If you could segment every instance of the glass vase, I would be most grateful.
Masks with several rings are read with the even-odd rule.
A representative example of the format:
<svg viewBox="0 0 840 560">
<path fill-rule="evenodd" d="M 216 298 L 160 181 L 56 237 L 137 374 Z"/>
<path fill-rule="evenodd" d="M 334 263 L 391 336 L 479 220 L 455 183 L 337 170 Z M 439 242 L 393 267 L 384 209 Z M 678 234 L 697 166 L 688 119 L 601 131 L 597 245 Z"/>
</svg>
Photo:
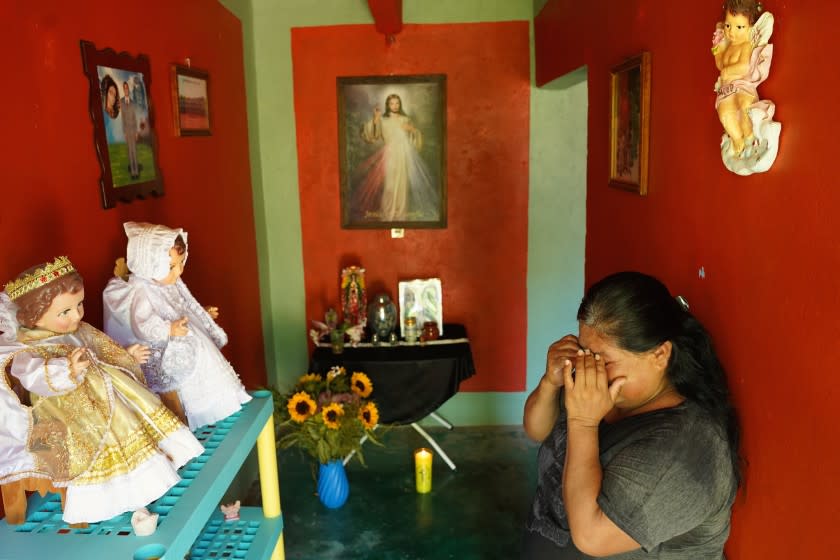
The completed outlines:
<svg viewBox="0 0 840 560">
<path fill-rule="evenodd" d="M 368 324 L 374 334 L 376 334 L 380 341 L 387 342 L 396 324 L 397 314 L 395 305 L 386 294 L 378 294 L 370 305 L 368 311 Z"/>
</svg>

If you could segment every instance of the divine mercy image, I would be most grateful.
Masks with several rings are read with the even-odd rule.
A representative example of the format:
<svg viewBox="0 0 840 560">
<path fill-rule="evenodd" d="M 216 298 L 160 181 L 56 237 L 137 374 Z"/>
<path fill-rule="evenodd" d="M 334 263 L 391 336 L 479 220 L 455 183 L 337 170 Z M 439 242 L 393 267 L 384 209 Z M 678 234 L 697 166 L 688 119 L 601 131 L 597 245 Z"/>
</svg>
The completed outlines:
<svg viewBox="0 0 840 560">
<path fill-rule="evenodd" d="M 343 225 L 351 227 L 391 227 L 397 224 L 419 227 L 445 227 L 444 155 L 445 147 L 445 109 L 441 82 L 427 82 L 418 83 L 370 83 L 346 84 L 339 90 L 344 111 L 340 111 L 339 119 L 343 118 L 342 167 L 342 205 Z"/>
</svg>

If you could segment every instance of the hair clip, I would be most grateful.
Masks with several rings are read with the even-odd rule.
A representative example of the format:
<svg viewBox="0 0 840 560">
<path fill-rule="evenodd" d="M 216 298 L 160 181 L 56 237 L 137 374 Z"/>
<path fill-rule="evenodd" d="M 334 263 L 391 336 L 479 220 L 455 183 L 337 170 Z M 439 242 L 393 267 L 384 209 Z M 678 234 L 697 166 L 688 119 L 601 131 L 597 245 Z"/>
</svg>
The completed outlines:
<svg viewBox="0 0 840 560">
<path fill-rule="evenodd" d="M 690 308 L 688 301 L 683 296 L 679 295 L 675 297 L 676 301 L 683 310 L 687 312 Z"/>
</svg>

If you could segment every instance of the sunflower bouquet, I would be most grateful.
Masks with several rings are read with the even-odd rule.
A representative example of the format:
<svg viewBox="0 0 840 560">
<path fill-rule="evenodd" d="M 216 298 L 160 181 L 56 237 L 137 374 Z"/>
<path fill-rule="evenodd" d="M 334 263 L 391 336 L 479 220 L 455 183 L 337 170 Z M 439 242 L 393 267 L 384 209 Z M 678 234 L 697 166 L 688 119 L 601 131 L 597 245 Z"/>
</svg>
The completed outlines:
<svg viewBox="0 0 840 560">
<path fill-rule="evenodd" d="M 275 399 L 275 414 L 281 429 L 286 430 L 278 441 L 278 448 L 298 447 L 323 464 L 340 459 L 355 451 L 362 464 L 364 460 L 361 451 L 362 439 L 365 435 L 374 442 L 373 431 L 378 424 L 379 414 L 375 403 L 369 399 L 374 389 L 370 380 L 363 372 L 354 372 L 349 377 L 343 367 L 334 367 L 325 375 L 310 373 L 301 376 L 291 391 Z"/>
</svg>

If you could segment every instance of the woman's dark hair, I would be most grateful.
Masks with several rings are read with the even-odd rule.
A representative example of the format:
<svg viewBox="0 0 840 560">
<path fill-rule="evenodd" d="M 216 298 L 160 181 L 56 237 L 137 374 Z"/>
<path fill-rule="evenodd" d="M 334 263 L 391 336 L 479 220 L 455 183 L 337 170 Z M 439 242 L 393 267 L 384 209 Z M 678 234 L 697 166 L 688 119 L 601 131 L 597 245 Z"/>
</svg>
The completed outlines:
<svg viewBox="0 0 840 560">
<path fill-rule="evenodd" d="M 391 99 L 397 99 L 400 104 L 399 110 L 396 113 L 406 116 L 404 110 L 402 101 L 399 95 L 395 94 L 391 94 L 386 97 L 385 106 L 385 110 L 384 117 L 388 117 L 391 113 L 390 107 L 389 103 Z"/>
<path fill-rule="evenodd" d="M 725 19 L 726 14 L 730 13 L 734 15 L 745 15 L 749 21 L 750 25 L 755 23 L 763 10 L 762 4 L 757 0 L 724 0 L 723 9 L 723 18 Z"/>
<path fill-rule="evenodd" d="M 14 302 L 18 309 L 16 315 L 18 321 L 23 327 L 33 328 L 49 308 L 55 298 L 64 293 L 75 294 L 84 288 L 82 277 L 74 271 L 20 296 Z M 39 268 L 43 268 L 49 263 L 44 263 L 30 268 L 21 273 L 16 279 L 20 279 Z"/>
<path fill-rule="evenodd" d="M 577 319 L 607 337 L 620 348 L 635 353 L 647 352 L 667 341 L 671 341 L 672 347 L 666 374 L 677 391 L 683 396 L 703 408 L 717 424 L 728 440 L 732 467 L 737 483 L 741 484 L 740 427 L 736 412 L 732 404 L 725 371 L 716 354 L 710 335 L 698 320 L 672 296 L 665 285 L 654 277 L 637 272 L 621 272 L 606 277 L 589 288 L 578 310 Z"/>
</svg>

